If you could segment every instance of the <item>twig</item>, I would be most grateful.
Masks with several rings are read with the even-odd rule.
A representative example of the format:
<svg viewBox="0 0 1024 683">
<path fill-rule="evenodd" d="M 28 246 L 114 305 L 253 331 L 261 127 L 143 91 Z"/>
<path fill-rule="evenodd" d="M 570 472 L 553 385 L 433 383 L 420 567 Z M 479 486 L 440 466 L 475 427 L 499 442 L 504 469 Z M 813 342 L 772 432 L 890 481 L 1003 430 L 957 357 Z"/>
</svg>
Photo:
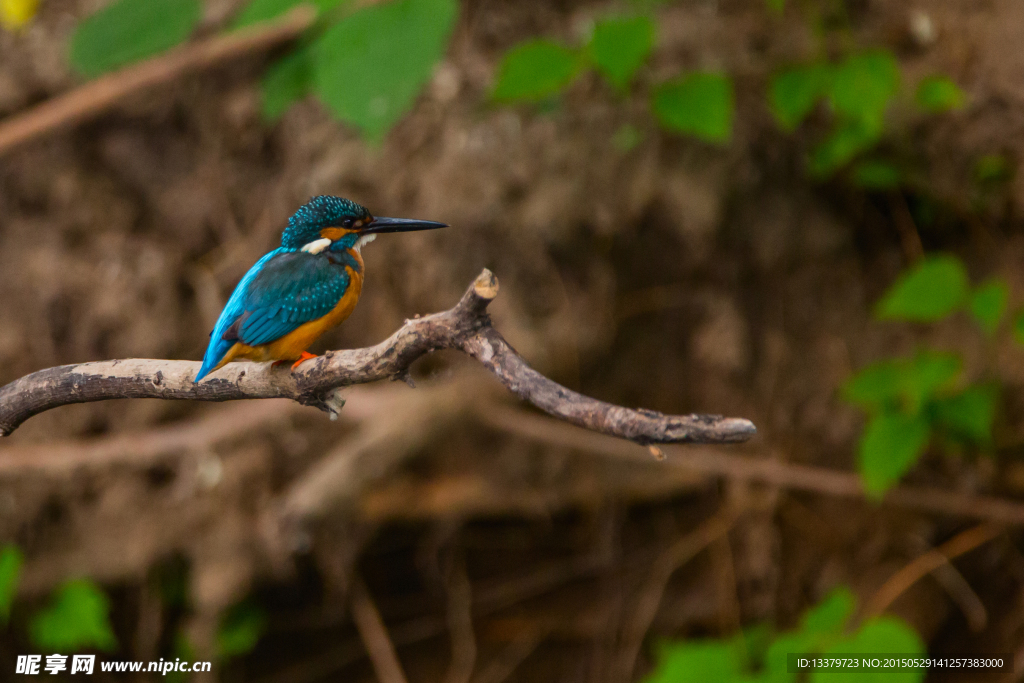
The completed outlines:
<svg viewBox="0 0 1024 683">
<path fill-rule="evenodd" d="M 472 609 L 472 587 L 467 574 L 464 559 L 460 558 L 454 562 L 448 586 L 447 615 L 448 628 L 451 641 L 452 659 L 444 679 L 445 683 L 470 683 L 477 657 L 477 647 L 474 629 Z"/>
<path fill-rule="evenodd" d="M 534 630 L 525 630 L 522 635 L 512 641 L 492 660 L 487 664 L 473 680 L 472 683 L 503 683 L 515 670 L 521 663 L 531 655 L 545 638 L 546 632 L 543 628 Z"/>
<path fill-rule="evenodd" d="M 269 49 L 296 38 L 312 25 L 316 16 L 315 9 L 300 5 L 280 19 L 180 47 L 160 56 L 100 77 L 62 95 L 50 99 L 26 111 L 9 117 L 0 123 L 0 156 L 26 141 L 58 129 L 79 124 L 102 113 L 126 96 L 171 81 L 185 73 L 205 68 L 248 53 Z"/>
<path fill-rule="evenodd" d="M 702 448 L 665 448 L 668 466 L 681 468 L 694 472 L 844 498 L 865 498 L 866 494 L 859 476 L 855 473 L 791 463 L 776 459 L 759 458 Z M 596 434 L 574 430 L 558 422 L 511 407 L 488 405 L 475 413 L 482 422 L 495 428 L 552 444 L 620 459 L 649 460 L 643 451 Z M 900 485 L 886 494 L 881 504 L 958 517 L 977 519 L 1018 526 L 1024 525 L 1024 503 L 987 496 L 966 495 L 944 490 Z"/>
<path fill-rule="evenodd" d="M 677 540 L 661 554 L 650 569 L 649 577 L 642 592 L 637 598 L 632 618 L 624 625 L 621 650 L 618 663 L 618 680 L 632 680 L 636 662 L 645 636 L 658 611 L 663 595 L 672 576 L 679 568 L 728 532 L 736 519 L 737 511 L 729 509 L 706 521 L 695 530 Z"/>
<path fill-rule="evenodd" d="M 864 612 L 865 616 L 876 616 L 884 612 L 892 603 L 918 580 L 953 559 L 968 552 L 993 539 L 1001 533 L 1003 529 L 988 523 L 976 526 L 961 533 L 939 546 L 920 555 L 893 575 L 875 593 L 867 603 Z"/>
<path fill-rule="evenodd" d="M 491 325 L 485 309 L 498 293 L 497 279 L 485 269 L 453 309 L 409 321 L 387 340 L 371 348 L 329 352 L 289 373 L 288 368 L 271 369 L 270 364 L 233 363 L 196 385 L 193 381 L 199 362 L 138 359 L 107 361 L 62 366 L 38 371 L 0 388 L 0 434 L 8 435 L 30 416 L 63 405 L 119 398 L 151 398 L 216 401 L 259 398 L 290 398 L 337 416 L 343 403 L 337 392 L 340 387 L 402 376 L 413 362 L 425 354 L 441 349 L 458 349 L 478 360 L 514 393 L 552 415 L 587 429 L 643 443 L 733 443 L 748 440 L 757 430 L 749 420 L 706 415 L 669 416 L 642 409 L 635 410 L 599 401 L 569 390 L 531 369 Z"/>
<path fill-rule="evenodd" d="M 687 492 L 706 489 L 706 478 L 680 468 L 662 468 L 658 462 L 651 461 L 647 463 L 635 463 L 631 471 L 622 470 L 607 479 L 595 472 L 568 479 L 557 484 L 532 485 L 501 482 L 478 473 L 461 473 L 434 475 L 429 480 L 417 481 L 402 477 L 368 489 L 359 496 L 357 509 L 360 519 L 369 524 L 379 524 L 400 521 L 434 521 L 440 519 L 463 519 L 481 516 L 516 516 L 544 520 L 558 511 L 569 509 L 589 509 L 610 498 L 627 504 L 671 497 Z"/>
<path fill-rule="evenodd" d="M 740 602 L 738 592 L 737 577 L 734 557 L 728 535 L 724 534 L 710 545 L 710 553 L 716 577 L 719 596 L 719 624 L 720 632 L 723 637 L 736 632 L 742 627 Z"/>
<path fill-rule="evenodd" d="M 896 191 L 890 198 L 890 207 L 893 214 L 893 221 L 896 227 L 904 254 L 908 263 L 915 263 L 923 257 L 924 252 L 918 229 L 905 197 L 902 192 Z"/>
<path fill-rule="evenodd" d="M 354 501 L 364 489 L 396 468 L 434 435 L 449 427 L 463 410 L 465 405 L 476 392 L 463 381 L 454 381 L 443 384 L 429 385 L 415 392 L 404 390 L 397 394 L 385 409 L 362 421 L 358 431 L 351 437 L 346 439 L 292 482 L 281 497 L 282 503 L 269 513 L 286 526 L 301 525 L 334 509 L 342 508 Z M 395 414 L 403 416 L 401 420 L 394 419 Z"/>
<path fill-rule="evenodd" d="M 352 582 L 351 599 L 352 615 L 358 631 L 371 660 L 379 683 L 408 683 L 405 676 L 392 641 L 388 634 L 386 627 L 361 577 L 356 576 Z"/>
<path fill-rule="evenodd" d="M 137 623 L 135 631 L 135 653 L 142 659 L 153 660 L 158 647 L 161 633 L 163 628 L 164 610 L 164 604 L 155 582 L 150 579 L 142 582 L 138 590 L 138 608 Z"/>
<path fill-rule="evenodd" d="M 474 587 L 473 616 L 477 618 L 488 616 L 555 589 L 562 585 L 597 573 L 605 567 L 603 559 L 588 555 L 546 564 L 531 572 L 514 578 L 478 582 Z M 363 658 L 363 649 L 352 643 L 344 643 L 321 652 L 315 657 L 257 679 L 258 683 L 306 683 L 324 678 Z M 437 617 L 417 617 L 393 627 L 390 633 L 392 642 L 398 645 L 410 645 L 444 634 L 448 627 L 447 620 Z M 301 624 L 297 628 L 321 628 L 343 622 L 343 614 L 337 614 L 310 624 Z M 528 631 L 537 637 L 537 644 L 548 635 L 548 628 Z M 480 672 L 481 683 L 491 680 L 492 671 L 490 665 Z M 525 659 L 529 651 L 521 656 Z"/>
<path fill-rule="evenodd" d="M 943 588 L 952 600 L 957 604 L 964 616 L 970 629 L 978 634 L 988 626 L 988 612 L 983 602 L 965 578 L 952 563 L 947 562 L 935 568 L 931 573 L 933 577 Z"/>
<path fill-rule="evenodd" d="M 87 467 L 94 470 L 128 461 L 141 467 L 172 454 L 211 448 L 220 442 L 256 429 L 272 428 L 280 422 L 291 419 L 293 411 L 302 409 L 291 402 L 267 401 L 259 404 L 221 406 L 214 409 L 208 414 L 187 423 L 91 439 L 71 439 L 42 444 L 0 444 L 0 477 L 29 472 L 59 474 L 82 467 Z"/>
</svg>

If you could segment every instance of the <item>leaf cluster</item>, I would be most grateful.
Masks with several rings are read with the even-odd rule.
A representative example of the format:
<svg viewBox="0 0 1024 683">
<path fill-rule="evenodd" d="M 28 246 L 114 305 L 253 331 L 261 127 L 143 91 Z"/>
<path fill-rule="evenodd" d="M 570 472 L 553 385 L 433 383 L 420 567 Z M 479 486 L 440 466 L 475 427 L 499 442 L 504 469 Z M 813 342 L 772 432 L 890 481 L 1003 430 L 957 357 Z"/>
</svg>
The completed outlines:
<svg viewBox="0 0 1024 683">
<path fill-rule="evenodd" d="M 785 131 L 794 132 L 822 102 L 827 105 L 833 119 L 831 131 L 811 150 L 808 167 L 813 176 L 825 177 L 848 165 L 856 158 L 876 146 L 884 136 L 886 113 L 900 92 L 901 78 L 899 67 L 893 54 L 884 50 L 871 50 L 852 54 L 837 62 L 820 60 L 784 68 L 773 76 L 769 86 L 768 103 L 777 124 Z M 947 77 L 935 75 L 922 79 L 917 88 L 916 99 L 920 110 L 926 113 L 938 113 L 962 107 L 965 101 L 964 93 Z M 853 182 L 869 189 L 896 187 L 901 179 L 899 170 L 890 163 L 878 160 L 864 160 L 852 170 Z"/>
<path fill-rule="evenodd" d="M 52 596 L 50 605 L 35 615 L 30 622 L 29 631 L 32 642 L 43 649 L 57 652 L 90 648 L 108 651 L 115 649 L 118 645 L 109 620 L 110 600 L 94 582 L 84 579 L 77 579 L 64 583 Z"/>
<path fill-rule="evenodd" d="M 597 22 L 587 42 L 580 46 L 571 46 L 549 39 L 536 39 L 523 42 L 506 52 L 499 66 L 492 97 L 498 102 L 539 102 L 557 95 L 570 85 L 587 68 L 594 68 L 620 93 L 626 92 L 632 80 L 653 49 L 655 38 L 655 26 L 653 21 L 645 15 L 607 17 Z"/>
<path fill-rule="evenodd" d="M 30 638 L 36 646 L 53 651 L 76 651 L 86 648 L 92 648 L 109 651 L 117 647 L 117 642 L 109 621 L 110 600 L 94 582 L 83 579 L 77 579 L 64 583 L 52 595 L 49 604 L 34 614 L 28 624 Z M 11 543 L 0 548 L 0 625 L 8 625 L 17 589 L 24 558 L 19 548 Z"/>
<path fill-rule="evenodd" d="M 316 95 L 335 117 L 360 129 L 369 139 L 378 140 L 409 110 L 446 50 L 458 12 L 458 0 L 396 0 L 356 7 L 347 0 L 316 0 L 312 4 L 318 11 L 318 21 L 294 50 L 271 65 L 263 80 L 263 111 L 270 121 L 280 117 L 291 104 L 311 93 Z M 189 38 L 201 18 L 200 0 L 119 0 L 81 21 L 71 39 L 70 58 L 73 66 L 85 76 L 92 77 L 167 50 Z M 239 30 L 280 16 L 305 0 L 251 0 L 239 13 L 229 30 Z"/>
<path fill-rule="evenodd" d="M 858 460 L 865 487 L 872 494 L 879 495 L 896 483 L 918 460 L 934 437 L 939 436 L 949 445 L 961 444 L 986 449 L 991 445 L 993 427 L 1000 393 L 999 385 L 993 382 L 966 383 L 959 354 L 922 349 L 912 357 L 884 359 L 861 369 L 843 387 L 843 397 L 869 414 L 869 420 L 859 444 Z M 1007 310 L 1010 289 L 1004 281 L 993 279 L 972 288 L 962 262 L 953 255 L 937 255 L 925 259 L 899 277 L 876 305 L 875 314 L 879 320 L 933 323 L 961 311 L 969 313 L 983 334 L 990 338 L 998 332 Z M 1024 331 L 1024 315 L 1020 315 L 1014 327 Z"/>
<path fill-rule="evenodd" d="M 570 46 L 548 39 L 537 39 L 520 43 L 505 54 L 499 67 L 492 97 L 499 102 L 544 102 L 562 93 L 587 69 L 593 68 L 620 94 L 626 94 L 655 45 L 656 24 L 646 15 L 607 17 L 597 21 L 587 43 L 579 46 Z M 667 130 L 690 135 L 710 143 L 725 144 L 731 139 L 735 106 L 732 80 L 723 73 L 698 71 L 655 85 L 652 89 L 649 103 L 656 120 Z"/>
<path fill-rule="evenodd" d="M 458 0 L 392 0 L 364 5 L 345 0 L 311 0 L 320 18 L 295 49 L 270 65 L 263 79 L 263 111 L 268 120 L 276 120 L 296 101 L 313 93 L 335 117 L 356 127 L 370 140 L 379 140 L 410 109 L 445 53 L 458 13 Z M 885 50 L 857 52 L 838 62 L 820 60 L 783 69 L 772 78 L 767 99 L 776 120 L 785 131 L 794 131 L 822 101 L 828 104 L 834 120 L 831 132 L 810 151 L 809 169 L 820 178 L 830 175 L 876 146 L 885 133 L 885 114 L 900 89 L 900 72 L 894 56 Z M 505 53 L 491 95 L 497 102 L 546 102 L 559 95 L 589 68 L 598 72 L 618 94 L 626 94 L 654 48 L 658 24 L 647 14 L 613 15 L 599 19 L 583 45 L 569 45 L 543 38 L 525 41 Z M 93 77 L 176 46 L 192 35 L 202 15 L 200 0 L 118 0 L 82 21 L 72 36 L 69 53 L 72 65 L 84 76 Z M 652 86 L 648 101 L 652 112 L 662 128 L 717 144 L 728 144 L 733 130 L 735 99 L 731 77 L 719 71 L 694 71 Z M 966 97 L 946 76 L 928 76 L 918 84 L 917 101 L 922 112 L 933 113 L 961 107 Z M 863 159 L 851 170 L 852 181 L 870 190 L 894 187 L 902 181 L 900 169 L 885 160 Z M 237 15 L 229 30 L 242 29 L 280 16 L 304 0 L 250 0 Z"/>
<path fill-rule="evenodd" d="M 799 680 L 807 680 L 813 683 L 825 683 L 836 679 L 837 674 L 824 671 L 812 671 L 808 679 L 803 679 L 789 670 L 788 657 L 790 653 L 829 656 L 840 656 L 851 653 L 924 653 L 925 647 L 919 636 L 902 621 L 894 617 L 885 616 L 868 619 L 852 630 L 849 625 L 855 609 L 855 598 L 848 588 L 840 587 L 833 591 L 820 603 L 806 612 L 796 629 L 772 636 L 766 628 L 755 628 L 730 639 L 677 641 L 663 644 L 658 652 L 656 669 L 645 679 L 645 683 L 702 683 L 709 680 L 724 683 L 795 683 Z M 925 678 L 922 670 L 878 673 L 872 678 L 887 683 L 915 683 Z"/>
<path fill-rule="evenodd" d="M 110 602 L 104 592 L 90 580 L 76 579 L 64 583 L 52 595 L 49 604 L 34 614 L 28 624 L 29 635 L 35 646 L 52 651 L 76 651 L 86 648 L 93 648 L 106 651 L 116 649 L 117 642 L 109 621 Z M 0 625 L 7 625 L 17 591 L 21 567 L 24 561 L 23 554 L 17 546 L 10 544 L 0 547 Z"/>
<path fill-rule="evenodd" d="M 110 652 L 119 646 L 110 621 L 110 600 L 101 588 L 89 579 L 80 578 L 66 581 L 53 592 L 47 605 L 33 614 L 27 621 L 28 634 L 32 643 L 42 649 L 54 652 L 74 652 L 86 649 L 95 649 Z M 254 603 L 242 602 L 227 611 L 221 621 L 217 635 L 218 655 L 225 660 L 245 654 L 253 650 L 267 628 L 268 620 L 266 613 Z M 0 628 L 8 625 L 19 581 L 24 556 L 17 546 L 10 544 L 0 547 Z M 180 633 L 174 644 L 174 652 L 184 659 L 194 659 L 194 653 L 186 639 Z M 164 602 L 174 605 L 184 599 L 175 587 L 172 591 L 162 590 Z"/>
</svg>

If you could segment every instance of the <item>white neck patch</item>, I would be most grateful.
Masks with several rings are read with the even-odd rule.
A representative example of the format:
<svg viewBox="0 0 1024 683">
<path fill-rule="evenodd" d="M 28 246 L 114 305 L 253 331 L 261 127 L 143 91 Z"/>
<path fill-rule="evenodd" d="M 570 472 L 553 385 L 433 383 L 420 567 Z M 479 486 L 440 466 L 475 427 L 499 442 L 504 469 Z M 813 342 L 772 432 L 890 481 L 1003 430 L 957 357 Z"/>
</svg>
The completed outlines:
<svg viewBox="0 0 1024 683">
<path fill-rule="evenodd" d="M 358 238 L 353 247 L 357 252 L 360 252 L 362 247 L 363 246 L 373 241 L 378 236 L 375 234 L 367 234 L 369 235 L 364 235 Z"/>
<path fill-rule="evenodd" d="M 301 251 L 313 254 L 318 254 L 330 246 L 332 240 L 328 238 L 322 238 L 306 244 L 301 248 Z"/>
</svg>

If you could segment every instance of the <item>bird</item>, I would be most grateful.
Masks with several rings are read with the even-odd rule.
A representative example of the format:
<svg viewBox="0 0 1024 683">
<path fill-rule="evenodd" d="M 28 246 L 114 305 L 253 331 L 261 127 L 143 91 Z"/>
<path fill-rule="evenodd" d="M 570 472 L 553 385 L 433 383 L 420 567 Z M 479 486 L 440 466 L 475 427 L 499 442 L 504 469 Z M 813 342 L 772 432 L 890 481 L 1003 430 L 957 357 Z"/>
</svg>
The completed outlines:
<svg viewBox="0 0 1024 683">
<path fill-rule="evenodd" d="M 290 217 L 281 237 L 281 246 L 266 254 L 246 272 L 234 290 L 214 326 L 201 368 L 193 381 L 197 383 L 209 374 L 236 359 L 283 362 L 294 361 L 290 369 L 294 372 L 303 361 L 317 357 L 306 350 L 325 332 L 344 321 L 353 311 L 363 289 L 364 265 L 361 248 L 383 233 L 428 230 L 449 227 L 444 223 L 423 220 L 375 217 L 364 207 L 352 200 L 330 195 L 320 195 L 312 198 Z"/>
</svg>

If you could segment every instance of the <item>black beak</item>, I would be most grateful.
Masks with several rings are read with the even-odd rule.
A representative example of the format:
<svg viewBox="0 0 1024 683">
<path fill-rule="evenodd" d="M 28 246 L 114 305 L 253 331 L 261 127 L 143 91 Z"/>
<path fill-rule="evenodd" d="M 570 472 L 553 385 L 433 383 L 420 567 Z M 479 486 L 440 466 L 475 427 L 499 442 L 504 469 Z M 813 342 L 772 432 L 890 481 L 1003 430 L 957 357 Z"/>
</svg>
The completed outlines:
<svg viewBox="0 0 1024 683">
<path fill-rule="evenodd" d="M 403 232 L 435 229 L 449 227 L 447 224 L 431 221 L 382 217 L 377 217 L 360 231 L 361 234 Z"/>
</svg>

